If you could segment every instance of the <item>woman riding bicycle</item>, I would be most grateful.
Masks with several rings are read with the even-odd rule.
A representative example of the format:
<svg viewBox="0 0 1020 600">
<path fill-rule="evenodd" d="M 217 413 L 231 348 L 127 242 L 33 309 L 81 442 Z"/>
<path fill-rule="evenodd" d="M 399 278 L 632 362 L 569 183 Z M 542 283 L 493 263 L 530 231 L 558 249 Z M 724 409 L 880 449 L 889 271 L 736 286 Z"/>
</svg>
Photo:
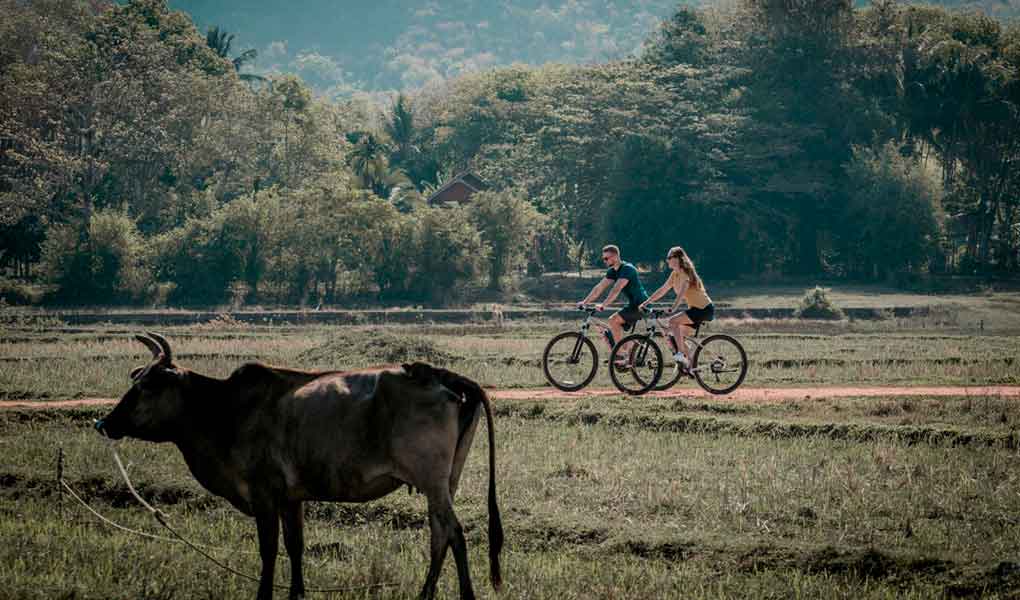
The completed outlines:
<svg viewBox="0 0 1020 600">
<path fill-rule="evenodd" d="M 676 293 L 676 299 L 669 312 L 674 314 L 682 300 L 686 302 L 688 309 L 672 315 L 669 319 L 669 326 L 677 345 L 674 359 L 686 370 L 690 365 L 690 357 L 686 356 L 685 337 L 693 331 L 693 326 L 714 319 L 714 306 L 692 261 L 682 247 L 677 246 L 670 249 L 667 255 L 667 262 L 671 272 L 665 283 L 639 306 L 643 310 L 651 303 L 662 297 L 671 289 Z"/>
</svg>

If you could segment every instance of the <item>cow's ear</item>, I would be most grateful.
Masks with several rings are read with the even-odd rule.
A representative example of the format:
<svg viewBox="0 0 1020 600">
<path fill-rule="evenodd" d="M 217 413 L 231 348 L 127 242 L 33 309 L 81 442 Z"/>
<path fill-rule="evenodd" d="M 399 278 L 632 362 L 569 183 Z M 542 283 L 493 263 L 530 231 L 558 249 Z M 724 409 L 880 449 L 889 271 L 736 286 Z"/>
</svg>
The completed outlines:
<svg viewBox="0 0 1020 600">
<path fill-rule="evenodd" d="M 140 366 L 133 369 L 130 373 L 130 379 L 133 381 L 137 380 L 137 379 L 145 368 Z"/>
<path fill-rule="evenodd" d="M 402 365 L 406 373 L 413 379 L 422 384 L 429 384 L 433 379 L 433 368 L 428 364 L 420 362 L 415 362 L 409 365 L 407 364 Z"/>
</svg>

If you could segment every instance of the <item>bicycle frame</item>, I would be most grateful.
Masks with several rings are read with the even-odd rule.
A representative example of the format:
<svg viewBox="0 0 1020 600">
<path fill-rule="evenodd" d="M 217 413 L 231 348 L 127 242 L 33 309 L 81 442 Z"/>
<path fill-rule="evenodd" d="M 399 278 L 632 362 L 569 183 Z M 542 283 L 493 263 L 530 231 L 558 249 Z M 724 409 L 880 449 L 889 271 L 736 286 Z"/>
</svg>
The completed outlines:
<svg viewBox="0 0 1020 600">
<path fill-rule="evenodd" d="M 689 327 L 693 330 L 684 337 L 684 352 L 689 358 L 687 364 L 679 360 L 667 361 L 667 356 L 676 355 L 679 340 L 674 337 L 666 321 L 667 312 L 657 308 L 647 308 L 642 311 L 640 320 L 644 321 L 643 332 L 639 323 L 634 332 L 619 342 L 612 351 L 610 361 L 616 361 L 625 358 L 629 369 L 639 386 L 632 388 L 626 383 L 618 382 L 615 369 L 610 371 L 613 381 L 621 390 L 631 394 L 640 394 L 653 388 L 665 390 L 684 376 L 693 376 L 702 388 L 714 394 L 722 394 L 731 392 L 742 383 L 747 372 L 746 352 L 737 340 L 725 334 L 710 334 L 702 341 L 697 339 L 703 322 Z M 735 373 L 733 383 L 724 383 L 721 379 L 727 373 Z M 657 334 L 669 341 L 669 349 L 663 341 L 656 340 Z M 668 365 L 670 373 L 667 377 L 664 372 Z M 664 376 L 664 386 L 657 387 Z M 726 356 L 729 351 L 735 352 L 734 356 Z M 661 364 L 654 364 L 657 359 Z"/>
<path fill-rule="evenodd" d="M 608 335 L 612 346 L 612 334 L 608 322 L 602 319 L 597 318 L 593 315 L 597 312 L 593 307 L 586 306 L 580 309 L 587 313 L 586 317 L 582 322 L 579 331 L 581 336 L 576 342 L 570 357 L 570 362 L 578 362 L 583 338 L 587 338 L 590 328 L 594 326 L 602 331 L 604 335 Z"/>
<path fill-rule="evenodd" d="M 642 321 L 645 327 L 645 336 L 654 337 L 656 331 L 667 340 L 673 353 L 677 352 L 677 343 L 668 324 L 664 324 L 664 318 L 667 312 L 663 310 L 654 308 L 643 311 Z M 582 338 L 587 338 L 590 330 L 593 326 L 597 328 L 603 333 L 603 337 L 608 337 L 610 346 L 616 345 L 608 321 L 594 317 L 596 311 L 594 307 L 586 305 L 580 309 L 587 313 L 579 328 Z M 582 343 L 580 337 L 576 342 L 570 357 L 570 362 L 578 362 Z M 684 336 L 699 348 L 703 347 L 696 338 L 697 331 L 689 336 Z M 635 324 L 633 329 L 636 333 L 639 325 Z M 692 373 L 697 369 L 688 369 Z"/>
<path fill-rule="evenodd" d="M 652 339 L 657 332 L 664 337 L 668 342 L 672 352 L 675 354 L 678 350 L 678 345 L 674 335 L 667 322 L 664 322 L 665 318 L 668 313 L 664 310 L 652 308 L 644 310 L 642 320 L 645 324 L 646 330 L 645 335 Z M 695 328 L 691 335 L 685 336 L 691 343 L 699 349 L 704 346 L 698 341 L 697 336 L 700 332 L 700 328 Z M 694 368 L 688 367 L 687 371 L 693 374 L 695 371 L 700 370 L 700 367 Z"/>
</svg>

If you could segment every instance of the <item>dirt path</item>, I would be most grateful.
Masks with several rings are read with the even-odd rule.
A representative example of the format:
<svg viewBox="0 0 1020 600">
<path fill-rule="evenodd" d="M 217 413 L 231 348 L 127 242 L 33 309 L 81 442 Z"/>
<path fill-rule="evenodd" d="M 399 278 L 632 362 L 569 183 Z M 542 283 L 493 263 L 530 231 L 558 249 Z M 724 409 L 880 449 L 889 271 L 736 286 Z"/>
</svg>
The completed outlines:
<svg viewBox="0 0 1020 600">
<path fill-rule="evenodd" d="M 651 397 L 708 398 L 765 401 L 819 398 L 928 396 L 932 397 L 961 396 L 983 397 L 987 396 L 1020 397 L 1020 386 L 929 387 L 821 387 L 799 388 L 741 388 L 728 396 L 714 396 L 697 387 L 678 387 L 662 392 L 651 392 L 645 395 Z M 589 389 L 571 393 L 558 391 L 552 388 L 493 390 L 489 394 L 496 399 L 513 400 L 602 396 L 613 396 L 622 395 L 617 389 Z"/>
<path fill-rule="evenodd" d="M 742 388 L 727 396 L 712 396 L 699 388 L 676 388 L 662 392 L 650 392 L 647 396 L 661 398 L 711 398 L 770 402 L 786 400 L 857 397 L 903 397 L 920 396 L 935 397 L 958 396 L 982 397 L 993 396 L 999 397 L 1020 398 L 1020 386 L 929 387 L 823 387 L 801 388 Z M 618 390 L 604 388 L 583 390 L 579 392 L 562 392 L 549 387 L 521 389 L 489 390 L 490 396 L 497 400 L 527 400 L 616 396 L 622 395 Z M 85 398 L 72 400 L 50 401 L 0 401 L 0 409 L 29 408 L 45 409 L 111 405 L 116 403 L 117 399 L 107 398 Z"/>
</svg>

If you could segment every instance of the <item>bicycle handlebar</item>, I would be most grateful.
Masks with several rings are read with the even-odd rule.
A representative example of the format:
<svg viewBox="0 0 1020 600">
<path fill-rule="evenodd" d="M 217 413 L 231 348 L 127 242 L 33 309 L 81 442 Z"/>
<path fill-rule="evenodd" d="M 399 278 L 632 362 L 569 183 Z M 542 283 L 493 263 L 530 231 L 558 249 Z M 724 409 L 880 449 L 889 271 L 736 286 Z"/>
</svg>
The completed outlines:
<svg viewBox="0 0 1020 600">
<path fill-rule="evenodd" d="M 668 311 L 661 308 L 647 307 L 640 310 L 645 313 L 655 318 L 658 318 L 667 314 L 668 314 Z M 584 304 L 576 306 L 579 311 L 588 312 L 590 315 L 599 312 L 595 304 Z M 613 310 L 609 307 L 604 307 L 603 310 Z"/>
</svg>

